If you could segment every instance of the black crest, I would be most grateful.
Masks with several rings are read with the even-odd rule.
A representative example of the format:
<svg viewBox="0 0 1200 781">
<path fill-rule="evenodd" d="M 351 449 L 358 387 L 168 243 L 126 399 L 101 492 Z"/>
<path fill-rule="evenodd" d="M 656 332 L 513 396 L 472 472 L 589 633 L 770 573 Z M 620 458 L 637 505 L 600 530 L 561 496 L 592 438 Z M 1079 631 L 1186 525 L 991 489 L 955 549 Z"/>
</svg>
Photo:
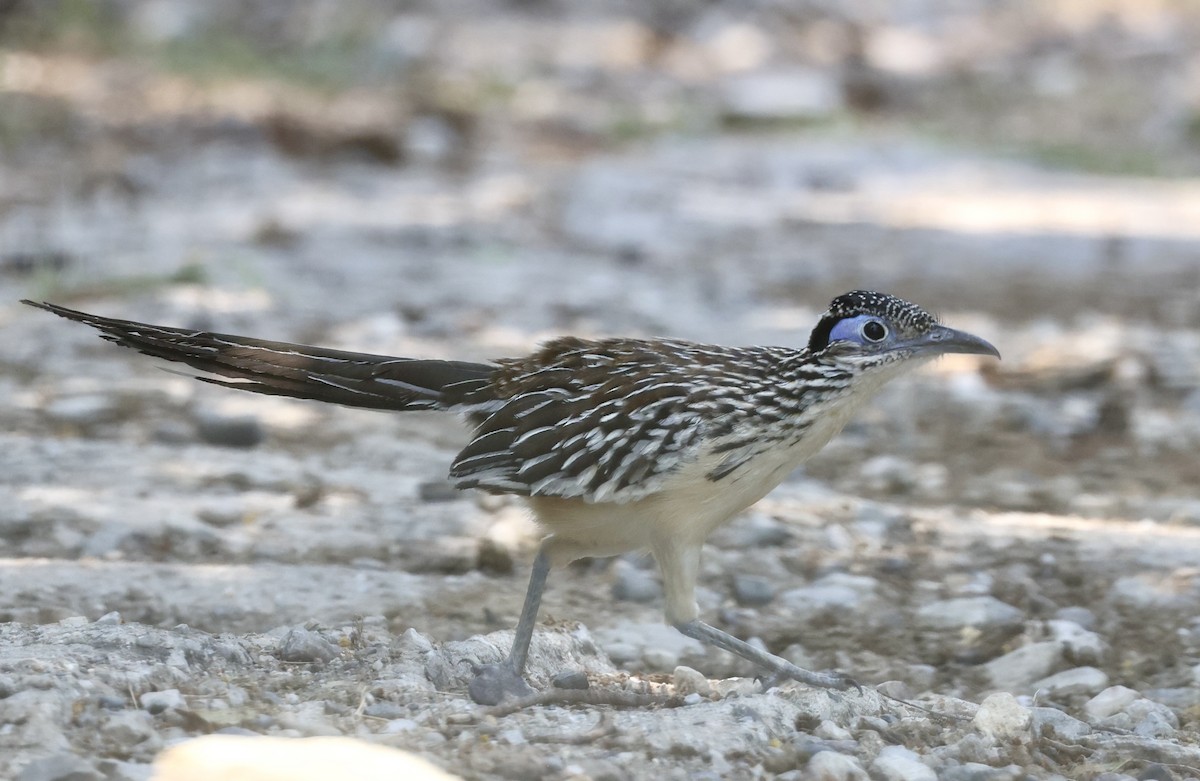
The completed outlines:
<svg viewBox="0 0 1200 781">
<path fill-rule="evenodd" d="M 891 295 L 862 290 L 855 290 L 839 296 L 832 301 L 828 310 L 821 318 L 811 334 L 808 349 L 812 352 L 823 350 L 829 345 L 829 336 L 836 323 L 844 319 L 865 315 L 876 315 L 905 329 L 921 333 L 927 331 L 937 324 L 937 318 L 917 305 Z"/>
</svg>

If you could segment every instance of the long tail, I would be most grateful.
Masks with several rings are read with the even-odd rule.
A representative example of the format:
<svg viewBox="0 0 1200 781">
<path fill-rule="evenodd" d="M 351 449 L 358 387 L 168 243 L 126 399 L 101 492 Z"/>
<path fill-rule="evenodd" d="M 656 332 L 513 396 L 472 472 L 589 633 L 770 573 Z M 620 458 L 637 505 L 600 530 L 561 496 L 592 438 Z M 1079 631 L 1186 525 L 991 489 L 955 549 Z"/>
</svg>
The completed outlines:
<svg viewBox="0 0 1200 781">
<path fill-rule="evenodd" d="M 451 408 L 469 398 L 487 397 L 488 379 L 495 367 L 485 364 L 455 361 L 410 359 L 351 352 L 209 332 L 178 329 L 98 316 L 48 303 L 23 300 L 28 304 L 100 330 L 102 338 L 156 357 L 181 362 L 201 371 L 233 379 L 227 380 L 198 376 L 201 381 L 263 394 L 287 396 L 380 410 L 419 410 Z"/>
</svg>

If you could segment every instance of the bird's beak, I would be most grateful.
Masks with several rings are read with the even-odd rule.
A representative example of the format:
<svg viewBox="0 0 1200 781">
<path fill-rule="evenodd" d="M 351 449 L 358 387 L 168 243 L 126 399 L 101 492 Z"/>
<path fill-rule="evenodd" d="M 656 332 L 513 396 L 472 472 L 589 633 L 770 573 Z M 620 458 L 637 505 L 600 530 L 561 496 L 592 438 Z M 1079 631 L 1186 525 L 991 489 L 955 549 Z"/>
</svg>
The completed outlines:
<svg viewBox="0 0 1200 781">
<path fill-rule="evenodd" d="M 985 340 L 966 332 L 939 325 L 927 333 L 913 340 L 908 345 L 918 353 L 937 355 L 952 353 L 962 353 L 995 356 L 998 360 L 1001 356 L 997 348 Z"/>
</svg>

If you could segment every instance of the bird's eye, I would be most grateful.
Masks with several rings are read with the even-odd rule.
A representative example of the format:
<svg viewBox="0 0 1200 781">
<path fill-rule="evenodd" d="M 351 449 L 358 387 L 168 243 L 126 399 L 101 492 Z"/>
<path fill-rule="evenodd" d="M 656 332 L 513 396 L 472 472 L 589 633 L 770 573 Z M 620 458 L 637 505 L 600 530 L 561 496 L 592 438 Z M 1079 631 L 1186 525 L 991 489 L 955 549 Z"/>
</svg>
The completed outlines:
<svg viewBox="0 0 1200 781">
<path fill-rule="evenodd" d="M 888 336 L 888 330 L 886 326 L 877 320 L 870 320 L 863 325 L 861 332 L 864 338 L 871 342 L 877 343 L 882 341 Z"/>
</svg>

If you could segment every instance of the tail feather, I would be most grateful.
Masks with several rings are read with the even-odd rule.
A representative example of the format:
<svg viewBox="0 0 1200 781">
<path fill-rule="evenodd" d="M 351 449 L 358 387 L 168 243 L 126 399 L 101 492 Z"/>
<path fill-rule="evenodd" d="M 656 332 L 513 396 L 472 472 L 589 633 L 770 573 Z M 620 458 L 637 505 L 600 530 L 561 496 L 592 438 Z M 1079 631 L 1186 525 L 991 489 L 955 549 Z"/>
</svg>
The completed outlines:
<svg viewBox="0 0 1200 781">
<path fill-rule="evenodd" d="M 486 399 L 486 388 L 493 365 L 455 361 L 410 359 L 337 350 L 202 331 L 179 329 L 99 316 L 48 303 L 23 300 L 28 304 L 100 330 L 102 338 L 156 357 L 187 364 L 195 369 L 229 379 L 199 376 L 199 380 L 258 393 L 324 401 L 357 407 L 386 410 L 449 409 L 469 399 L 475 402 Z"/>
</svg>

